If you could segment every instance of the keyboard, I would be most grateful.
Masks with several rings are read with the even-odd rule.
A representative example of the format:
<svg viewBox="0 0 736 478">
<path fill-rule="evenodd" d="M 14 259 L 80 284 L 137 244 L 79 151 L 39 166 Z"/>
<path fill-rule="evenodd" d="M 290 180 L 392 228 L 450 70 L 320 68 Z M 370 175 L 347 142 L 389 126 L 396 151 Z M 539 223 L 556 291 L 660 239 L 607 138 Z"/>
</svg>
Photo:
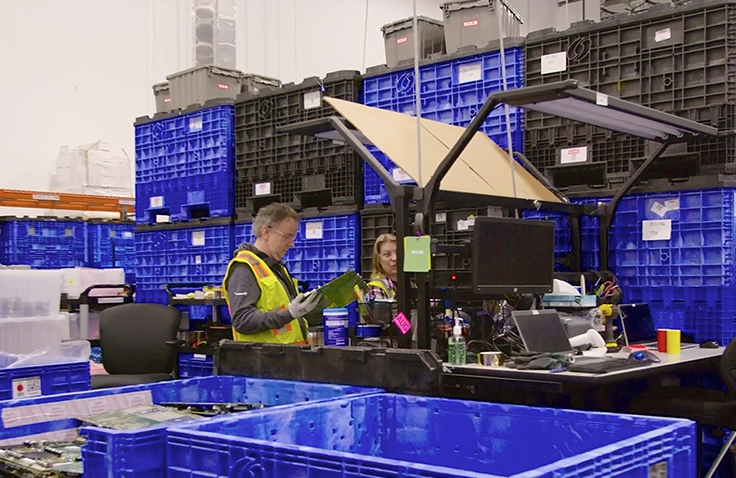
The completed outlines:
<svg viewBox="0 0 736 478">
<path fill-rule="evenodd" d="M 626 358 L 576 358 L 575 362 L 568 364 L 567 371 L 600 374 L 609 372 L 633 368 L 638 368 L 644 366 L 650 365 L 650 362 L 630 361 Z"/>
</svg>

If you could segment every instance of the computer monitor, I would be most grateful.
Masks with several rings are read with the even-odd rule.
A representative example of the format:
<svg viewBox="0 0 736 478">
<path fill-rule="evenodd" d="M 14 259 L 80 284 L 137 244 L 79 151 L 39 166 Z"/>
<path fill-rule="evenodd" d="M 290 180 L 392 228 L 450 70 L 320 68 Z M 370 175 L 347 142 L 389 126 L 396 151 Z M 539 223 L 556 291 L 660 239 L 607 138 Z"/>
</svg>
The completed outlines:
<svg viewBox="0 0 736 478">
<path fill-rule="evenodd" d="M 541 221 L 491 217 L 475 217 L 472 248 L 472 275 L 473 289 L 476 294 L 499 295 L 527 293 L 540 294 L 552 291 L 554 267 L 555 225 L 554 221 Z"/>
</svg>

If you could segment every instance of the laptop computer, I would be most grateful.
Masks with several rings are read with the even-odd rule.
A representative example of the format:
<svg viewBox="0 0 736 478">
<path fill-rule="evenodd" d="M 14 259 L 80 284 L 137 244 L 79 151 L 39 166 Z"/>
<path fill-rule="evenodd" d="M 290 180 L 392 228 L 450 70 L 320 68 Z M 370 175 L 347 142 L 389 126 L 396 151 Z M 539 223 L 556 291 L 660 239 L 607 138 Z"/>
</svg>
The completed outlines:
<svg viewBox="0 0 736 478">
<path fill-rule="evenodd" d="M 557 312 L 555 309 L 545 309 L 543 310 L 517 311 L 512 311 L 512 316 L 515 322 L 526 351 L 533 353 L 573 353 L 573 349 Z"/>
<path fill-rule="evenodd" d="M 640 303 L 638 304 L 622 304 L 619 307 L 621 313 L 619 317 L 613 321 L 613 326 L 618 330 L 624 333 L 624 342 L 629 345 L 656 342 L 656 330 L 648 303 Z M 624 319 L 622 325 L 621 315 Z"/>
</svg>

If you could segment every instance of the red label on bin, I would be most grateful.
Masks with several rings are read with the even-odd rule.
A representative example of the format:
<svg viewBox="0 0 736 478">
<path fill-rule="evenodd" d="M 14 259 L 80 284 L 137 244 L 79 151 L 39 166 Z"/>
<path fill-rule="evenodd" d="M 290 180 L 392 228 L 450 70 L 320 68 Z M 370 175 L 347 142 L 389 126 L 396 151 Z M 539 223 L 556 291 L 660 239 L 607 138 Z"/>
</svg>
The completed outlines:
<svg viewBox="0 0 736 478">
<path fill-rule="evenodd" d="M 396 41 L 397 44 L 402 44 L 407 42 L 408 40 L 408 36 L 401 36 L 403 37 L 398 37 Z"/>
<path fill-rule="evenodd" d="M 411 324 L 410 322 L 403 313 L 404 312 L 399 312 L 397 316 L 393 320 L 393 322 L 402 334 L 405 335 L 411 328 Z"/>
<path fill-rule="evenodd" d="M 169 97 L 165 97 L 163 100 L 164 103 L 169 103 L 171 102 L 171 98 Z"/>
<path fill-rule="evenodd" d="M 463 28 L 479 26 L 479 19 L 474 19 L 472 20 L 468 20 L 463 22 Z"/>
<path fill-rule="evenodd" d="M 222 89 L 227 90 L 229 89 L 229 85 L 224 83 L 219 83 L 217 84 L 218 88 Z"/>
</svg>

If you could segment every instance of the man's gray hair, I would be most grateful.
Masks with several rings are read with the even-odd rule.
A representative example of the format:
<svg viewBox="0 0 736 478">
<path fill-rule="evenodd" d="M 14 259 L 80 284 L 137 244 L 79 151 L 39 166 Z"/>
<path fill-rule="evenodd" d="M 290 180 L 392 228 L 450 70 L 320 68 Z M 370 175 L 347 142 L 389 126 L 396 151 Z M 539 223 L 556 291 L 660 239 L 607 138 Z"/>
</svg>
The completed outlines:
<svg viewBox="0 0 736 478">
<path fill-rule="evenodd" d="M 298 221 L 298 216 L 295 210 L 289 206 L 281 203 L 272 203 L 258 210 L 257 217 L 253 220 L 252 230 L 252 234 L 257 237 L 260 237 L 263 227 L 273 227 L 285 219 L 290 218 Z"/>
</svg>

